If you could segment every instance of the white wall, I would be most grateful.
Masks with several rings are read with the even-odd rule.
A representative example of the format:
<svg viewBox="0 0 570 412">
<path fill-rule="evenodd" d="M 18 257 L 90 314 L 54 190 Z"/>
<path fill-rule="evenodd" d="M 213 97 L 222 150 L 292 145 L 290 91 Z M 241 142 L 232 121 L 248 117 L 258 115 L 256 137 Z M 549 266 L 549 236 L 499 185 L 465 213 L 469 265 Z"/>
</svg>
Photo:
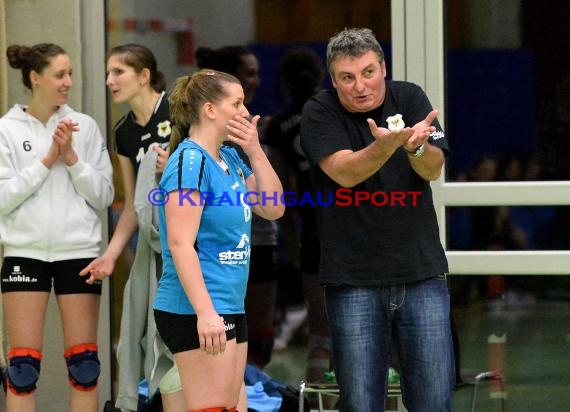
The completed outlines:
<svg viewBox="0 0 570 412">
<path fill-rule="evenodd" d="M 12 1 L 5 1 L 5 17 L 6 45 L 16 44 L 31 45 L 42 42 L 58 44 L 66 50 L 70 57 L 74 67 L 80 67 L 81 49 L 79 26 L 79 0 L 56 0 L 48 2 L 37 0 L 26 0 Z M 17 103 L 24 103 L 28 101 L 31 95 L 22 83 L 20 70 L 8 68 L 8 108 Z M 77 110 L 81 110 L 81 73 L 76 71 L 74 75 L 75 86 L 70 91 L 69 103 Z"/>
<path fill-rule="evenodd" d="M 7 99 L 7 93 L 5 92 L 7 88 L 7 71 L 8 69 L 7 60 L 4 53 L 0 53 L 0 113 L 6 113 L 8 104 Z M 5 24 L 2 23 L 5 21 L 5 0 L 0 0 L 0 50 L 2 51 L 6 50 L 6 35 Z M 0 257 L 2 253 L 0 246 Z"/>
<path fill-rule="evenodd" d="M 213 0 L 203 1 L 181 0 L 128 0 L 108 0 L 108 18 L 120 23 L 126 18 L 135 18 L 143 20 L 154 19 L 192 19 L 195 46 L 218 47 L 231 44 L 246 44 L 255 40 L 255 29 L 254 0 Z M 186 74 L 195 68 L 187 65 L 179 66 L 176 61 L 176 41 L 174 33 L 158 32 L 127 32 L 118 28 L 109 35 L 109 47 L 129 42 L 140 43 L 150 48 L 157 58 L 159 68 L 166 76 L 167 84 L 171 84 L 176 77 Z"/>
</svg>

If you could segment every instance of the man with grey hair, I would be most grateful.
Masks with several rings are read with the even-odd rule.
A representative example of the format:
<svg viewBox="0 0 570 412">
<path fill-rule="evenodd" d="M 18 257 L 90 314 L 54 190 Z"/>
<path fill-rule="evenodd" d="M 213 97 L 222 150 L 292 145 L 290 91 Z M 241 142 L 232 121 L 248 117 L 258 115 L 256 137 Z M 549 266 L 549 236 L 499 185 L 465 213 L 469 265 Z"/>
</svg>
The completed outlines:
<svg viewBox="0 0 570 412">
<path fill-rule="evenodd" d="M 448 150 L 448 143 L 427 96 L 419 86 L 406 82 L 385 80 L 387 71 L 383 52 L 371 29 L 346 29 L 330 39 L 327 48 L 327 62 L 334 89 L 322 92 L 307 102 L 302 113 L 301 136 L 302 147 L 310 160 L 316 191 L 331 194 L 333 201 L 317 207 L 321 245 L 320 277 L 325 288 L 327 311 L 330 323 L 336 376 L 340 389 L 340 408 L 342 412 L 384 411 L 392 342 L 400 362 L 403 399 L 408 411 L 451 411 L 454 377 L 454 364 L 450 322 L 450 305 L 446 279 L 448 265 L 440 240 L 429 181 L 439 178 Z"/>
</svg>

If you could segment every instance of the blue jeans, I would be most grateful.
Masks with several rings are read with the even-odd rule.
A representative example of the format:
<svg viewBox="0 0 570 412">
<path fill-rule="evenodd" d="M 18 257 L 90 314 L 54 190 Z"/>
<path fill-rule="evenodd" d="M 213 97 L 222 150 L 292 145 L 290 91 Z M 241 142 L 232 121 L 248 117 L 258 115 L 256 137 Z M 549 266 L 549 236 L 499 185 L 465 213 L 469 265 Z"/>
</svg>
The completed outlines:
<svg viewBox="0 0 570 412">
<path fill-rule="evenodd" d="M 450 303 L 445 276 L 442 275 L 422 281 L 393 286 L 380 287 L 326 286 L 326 305 L 330 324 L 336 376 L 340 391 L 340 412 L 384 412 L 392 339 L 400 362 L 401 385 L 404 403 L 409 412 L 438 412 L 451 411 L 454 382 L 454 360 L 450 321 Z"/>
</svg>

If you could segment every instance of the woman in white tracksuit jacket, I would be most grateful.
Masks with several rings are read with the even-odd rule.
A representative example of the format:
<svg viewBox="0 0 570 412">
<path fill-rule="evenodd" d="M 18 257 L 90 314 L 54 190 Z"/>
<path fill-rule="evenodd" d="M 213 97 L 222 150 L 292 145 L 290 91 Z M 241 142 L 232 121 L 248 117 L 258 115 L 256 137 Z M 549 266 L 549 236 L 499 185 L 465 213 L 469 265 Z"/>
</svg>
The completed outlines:
<svg viewBox="0 0 570 412">
<path fill-rule="evenodd" d="M 0 119 L 0 241 L 5 250 L 1 273 L 4 312 L 9 342 L 7 411 L 27 412 L 36 410 L 34 392 L 40 371 L 44 324 L 49 295 L 53 285 L 61 315 L 70 393 L 69 411 L 94 412 L 98 409 L 97 380 L 100 370 L 97 352 L 97 330 L 101 285 L 89 285 L 78 272 L 99 254 L 102 232 L 100 214 L 113 200 L 112 168 L 104 140 L 95 121 L 87 115 L 76 112 L 66 105 L 68 92 L 72 85 L 70 60 L 64 50 L 54 44 L 39 44 L 31 47 L 13 45 L 7 48 L 8 61 L 13 68 L 21 69 L 24 85 L 31 90 L 32 96 L 28 106 L 16 105 Z"/>
</svg>

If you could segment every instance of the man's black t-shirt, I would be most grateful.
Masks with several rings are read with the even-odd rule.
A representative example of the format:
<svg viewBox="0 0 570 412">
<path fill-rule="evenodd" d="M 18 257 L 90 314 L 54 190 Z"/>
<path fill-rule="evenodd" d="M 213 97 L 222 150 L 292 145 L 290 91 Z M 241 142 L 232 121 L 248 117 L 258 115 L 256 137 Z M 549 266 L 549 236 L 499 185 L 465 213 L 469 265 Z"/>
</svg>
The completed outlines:
<svg viewBox="0 0 570 412">
<path fill-rule="evenodd" d="M 359 151 L 374 141 L 366 120 L 371 117 L 379 127 L 387 127 L 386 118 L 401 113 L 406 126 L 411 126 L 423 120 L 432 109 L 428 98 L 419 86 L 406 82 L 387 81 L 385 100 L 381 106 L 367 113 L 350 113 L 341 106 L 336 91 L 322 92 L 307 102 L 302 112 L 301 135 L 301 144 L 311 163 L 315 190 L 321 198 L 317 208 L 321 249 L 320 273 L 323 284 L 340 285 L 387 285 L 422 280 L 448 271 L 447 261 L 441 244 L 430 184 L 419 176 L 412 168 L 405 149 L 400 147 L 374 175 L 352 188 L 343 188 L 326 175 L 318 166 L 318 162 L 324 157 L 340 150 Z M 439 123 L 435 121 L 436 130 L 429 138 L 429 143 L 441 148 L 448 154 L 448 144 Z M 356 207 L 356 198 L 368 195 L 370 199 L 361 201 Z"/>
</svg>

